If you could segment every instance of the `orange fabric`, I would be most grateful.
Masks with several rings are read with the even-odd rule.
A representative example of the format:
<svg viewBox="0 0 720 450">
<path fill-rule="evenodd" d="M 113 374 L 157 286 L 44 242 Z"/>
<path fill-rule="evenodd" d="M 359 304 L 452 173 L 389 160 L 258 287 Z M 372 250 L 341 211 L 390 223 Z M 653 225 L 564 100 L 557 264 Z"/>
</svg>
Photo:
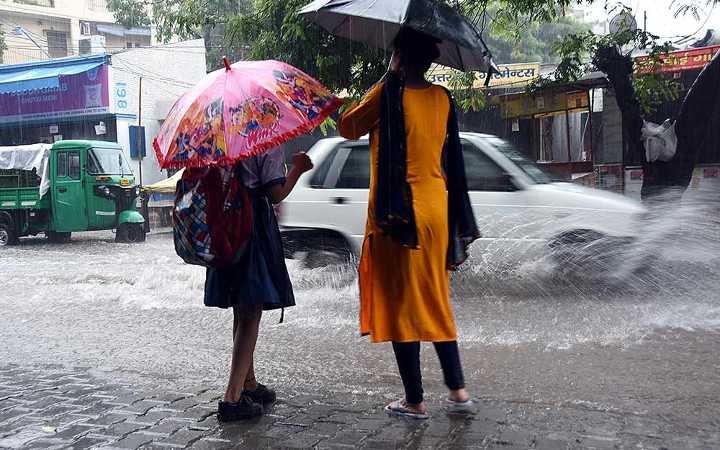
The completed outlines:
<svg viewBox="0 0 720 450">
<path fill-rule="evenodd" d="M 448 211 L 446 187 L 441 166 L 442 151 L 446 137 L 446 128 L 450 104 L 446 93 L 440 86 L 434 86 L 424 89 L 405 89 L 403 99 L 407 140 L 407 178 L 413 193 L 413 202 L 420 249 L 412 250 L 399 245 L 376 228 L 374 217 L 375 185 L 378 152 L 381 82 L 371 89 L 361 102 L 344 113 L 338 124 L 339 133 L 348 139 L 356 139 L 369 132 L 371 136 L 371 183 L 369 199 L 368 218 L 359 271 L 360 289 L 360 327 L 362 335 L 369 334 L 373 342 L 448 341 L 456 340 L 457 334 L 449 298 L 449 275 L 446 269 L 446 256 L 448 244 Z"/>
</svg>

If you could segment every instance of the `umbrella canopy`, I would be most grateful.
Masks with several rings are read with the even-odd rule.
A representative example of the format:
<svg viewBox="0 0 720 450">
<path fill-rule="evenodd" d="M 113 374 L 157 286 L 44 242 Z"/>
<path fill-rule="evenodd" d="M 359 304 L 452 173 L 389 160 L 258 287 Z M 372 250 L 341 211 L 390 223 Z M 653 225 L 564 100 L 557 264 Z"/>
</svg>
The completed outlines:
<svg viewBox="0 0 720 450">
<path fill-rule="evenodd" d="M 172 108 L 153 142 L 158 160 L 162 168 L 201 167 L 216 165 L 230 165 L 236 161 L 260 154 L 288 140 L 312 130 L 340 107 L 341 101 L 334 96 L 320 83 L 298 69 L 279 61 L 244 61 L 231 65 L 225 59 L 225 68 L 211 73 L 196 86 L 180 98 Z"/>
<path fill-rule="evenodd" d="M 317 0 L 302 8 L 299 13 L 308 19 L 320 25 L 332 34 L 383 49 L 390 49 L 394 38 L 402 27 L 408 27 L 432 36 L 442 41 L 439 45 L 440 55 L 436 62 L 462 71 L 475 70 L 483 71 L 496 70 L 488 49 L 479 34 L 468 20 L 449 6 L 432 0 Z"/>
</svg>

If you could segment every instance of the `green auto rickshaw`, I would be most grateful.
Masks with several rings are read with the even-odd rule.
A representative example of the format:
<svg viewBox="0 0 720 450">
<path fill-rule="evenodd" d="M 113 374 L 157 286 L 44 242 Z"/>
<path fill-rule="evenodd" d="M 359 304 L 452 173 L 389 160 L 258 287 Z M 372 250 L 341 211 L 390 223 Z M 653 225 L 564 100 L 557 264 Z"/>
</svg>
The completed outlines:
<svg viewBox="0 0 720 450">
<path fill-rule="evenodd" d="M 120 145 L 110 142 L 81 140 L 67 140 L 49 144 L 38 144 L 8 147 L 0 147 L 0 246 L 14 244 L 21 237 L 44 233 L 51 241 L 60 242 L 68 241 L 72 232 L 115 229 L 117 242 L 141 242 L 145 240 L 145 219 L 138 211 L 140 188 L 135 183 L 135 178 Z"/>
</svg>

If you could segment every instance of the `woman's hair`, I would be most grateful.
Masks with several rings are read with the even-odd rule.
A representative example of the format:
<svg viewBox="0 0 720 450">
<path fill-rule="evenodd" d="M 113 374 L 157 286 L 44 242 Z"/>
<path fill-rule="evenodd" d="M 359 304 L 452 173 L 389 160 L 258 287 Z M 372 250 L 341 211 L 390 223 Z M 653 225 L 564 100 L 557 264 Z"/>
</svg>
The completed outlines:
<svg viewBox="0 0 720 450">
<path fill-rule="evenodd" d="M 393 41 L 393 47 L 401 56 L 401 63 L 403 66 L 415 68 L 420 70 L 424 73 L 429 69 L 432 62 L 440 56 L 440 52 L 437 45 L 442 41 L 430 35 L 409 28 L 402 28 Z"/>
</svg>

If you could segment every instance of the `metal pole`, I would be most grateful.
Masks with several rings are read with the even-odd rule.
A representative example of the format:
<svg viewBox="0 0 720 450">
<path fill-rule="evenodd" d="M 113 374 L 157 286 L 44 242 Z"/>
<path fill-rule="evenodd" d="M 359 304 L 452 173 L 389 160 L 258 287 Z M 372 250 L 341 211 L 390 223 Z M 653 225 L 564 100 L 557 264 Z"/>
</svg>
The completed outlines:
<svg viewBox="0 0 720 450">
<path fill-rule="evenodd" d="M 144 134 L 142 137 L 138 135 L 136 138 L 136 144 L 138 145 L 137 152 L 138 150 L 139 179 L 139 183 L 142 187 L 143 182 L 142 177 L 142 168 L 143 154 L 144 148 L 141 148 L 140 144 L 144 144 Z M 138 121 L 138 133 L 143 132 L 141 131 L 142 123 L 142 75 L 139 78 L 139 88 Z"/>
<path fill-rule="evenodd" d="M 571 141 L 570 129 L 569 120 L 569 111 L 566 106 L 565 114 L 566 124 L 566 131 L 567 147 L 568 163 L 572 163 Z"/>
<path fill-rule="evenodd" d="M 593 111 L 595 94 L 595 90 L 593 88 L 591 94 L 591 90 L 588 90 L 589 110 L 589 115 L 588 119 L 589 123 L 590 143 L 590 153 L 589 158 L 594 168 L 595 160 L 594 150 L 593 143 Z"/>
</svg>

